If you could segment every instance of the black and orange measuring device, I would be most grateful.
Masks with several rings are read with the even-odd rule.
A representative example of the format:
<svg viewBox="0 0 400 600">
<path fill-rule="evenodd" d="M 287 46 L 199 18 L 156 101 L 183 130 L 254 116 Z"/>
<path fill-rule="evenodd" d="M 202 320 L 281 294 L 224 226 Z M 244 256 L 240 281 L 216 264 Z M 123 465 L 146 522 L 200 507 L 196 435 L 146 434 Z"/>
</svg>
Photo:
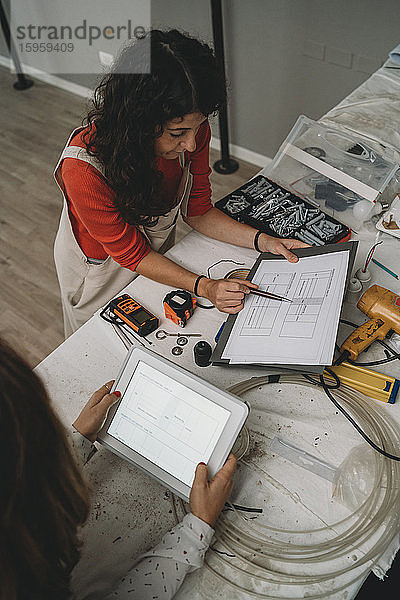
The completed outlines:
<svg viewBox="0 0 400 600">
<path fill-rule="evenodd" d="M 159 327 L 159 319 L 142 306 L 139 302 L 127 294 L 123 294 L 113 299 L 102 312 L 101 316 L 105 318 L 104 314 L 108 309 L 115 317 L 120 319 L 135 331 L 139 336 L 143 337 L 149 334 Z M 115 324 L 117 324 L 114 319 L 109 319 Z"/>
<path fill-rule="evenodd" d="M 188 291 L 182 290 L 174 290 L 166 295 L 163 301 L 163 304 L 166 318 L 170 319 L 176 324 L 181 327 L 185 326 L 188 319 L 192 316 L 197 303 L 196 298 L 192 297 Z"/>
</svg>

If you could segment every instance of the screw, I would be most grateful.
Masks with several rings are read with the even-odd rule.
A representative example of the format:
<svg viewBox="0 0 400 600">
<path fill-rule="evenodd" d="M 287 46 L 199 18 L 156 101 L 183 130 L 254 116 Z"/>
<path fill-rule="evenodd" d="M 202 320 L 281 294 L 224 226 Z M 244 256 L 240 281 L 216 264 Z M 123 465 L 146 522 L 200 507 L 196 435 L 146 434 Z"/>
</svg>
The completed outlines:
<svg viewBox="0 0 400 600">
<path fill-rule="evenodd" d="M 307 226 L 314 224 L 324 219 L 324 216 L 321 212 L 320 214 L 316 216 L 309 221 L 308 220 Z"/>
<path fill-rule="evenodd" d="M 310 239 L 316 244 L 319 245 L 323 245 L 323 241 L 319 238 L 317 237 L 312 233 L 308 231 L 307 230 L 307 234 Z"/>
<path fill-rule="evenodd" d="M 302 241 L 306 243 L 310 243 L 311 241 L 307 236 L 302 233 L 302 230 L 295 232 L 295 236 Z"/>
</svg>

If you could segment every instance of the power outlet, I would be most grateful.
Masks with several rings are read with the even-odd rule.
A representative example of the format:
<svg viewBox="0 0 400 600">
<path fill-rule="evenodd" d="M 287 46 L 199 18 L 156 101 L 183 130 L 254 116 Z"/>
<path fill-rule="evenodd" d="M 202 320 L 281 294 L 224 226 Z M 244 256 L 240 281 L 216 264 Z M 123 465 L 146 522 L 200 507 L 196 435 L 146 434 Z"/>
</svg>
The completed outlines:
<svg viewBox="0 0 400 600">
<path fill-rule="evenodd" d="M 101 65 L 108 68 L 109 67 L 113 64 L 114 58 L 115 57 L 111 54 L 103 51 L 98 51 L 99 58 Z"/>
</svg>

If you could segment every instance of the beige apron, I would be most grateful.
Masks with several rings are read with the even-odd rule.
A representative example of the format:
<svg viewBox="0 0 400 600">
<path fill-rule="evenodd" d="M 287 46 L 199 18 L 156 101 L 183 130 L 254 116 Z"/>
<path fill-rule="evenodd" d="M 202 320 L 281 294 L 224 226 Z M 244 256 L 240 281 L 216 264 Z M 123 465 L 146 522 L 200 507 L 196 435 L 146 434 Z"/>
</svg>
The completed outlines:
<svg viewBox="0 0 400 600">
<path fill-rule="evenodd" d="M 69 217 L 66 190 L 61 174 L 61 168 L 64 158 L 74 158 L 87 162 L 103 174 L 102 165 L 83 148 L 69 145 L 71 138 L 83 128 L 79 128 L 73 131 L 61 155 L 54 172 L 54 177 L 62 192 L 64 199 L 62 212 L 54 246 L 54 257 L 60 289 L 64 323 L 64 331 L 66 337 L 75 331 L 112 298 L 116 295 L 138 275 L 134 272 L 121 266 L 109 256 L 103 261 L 97 264 L 90 262 L 81 249 L 74 235 Z M 184 152 L 179 157 L 182 173 L 176 197 L 176 206 L 166 214 L 159 217 L 158 221 L 154 226 L 138 227 L 147 238 L 153 250 L 164 253 L 174 244 L 177 219 L 180 211 L 182 216 L 186 216 L 193 177 L 190 171 L 190 162 L 185 164 Z"/>
</svg>

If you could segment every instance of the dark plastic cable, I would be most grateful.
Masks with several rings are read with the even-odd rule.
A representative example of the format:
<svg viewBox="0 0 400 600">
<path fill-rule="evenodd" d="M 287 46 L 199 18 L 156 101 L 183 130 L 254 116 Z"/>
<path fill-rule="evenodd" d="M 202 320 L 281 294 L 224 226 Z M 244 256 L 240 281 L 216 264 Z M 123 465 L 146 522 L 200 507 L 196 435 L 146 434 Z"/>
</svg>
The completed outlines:
<svg viewBox="0 0 400 600">
<path fill-rule="evenodd" d="M 328 397 L 332 402 L 342 413 L 349 421 L 358 432 L 369 445 L 378 452 L 388 458 L 396 461 L 400 461 L 400 457 L 391 454 L 386 451 L 375 444 L 362 429 L 349 413 L 343 408 L 330 392 L 330 388 L 327 385 L 324 379 L 324 375 L 322 373 L 320 376 L 320 382 L 325 392 Z M 335 373 L 328 368 L 324 369 L 329 373 L 330 376 L 335 378 Z"/>
<path fill-rule="evenodd" d="M 338 389 L 340 386 L 340 380 L 338 376 L 333 371 L 329 371 L 327 370 L 329 369 L 325 368 L 333 378 L 335 380 L 335 384 L 329 387 L 326 383 L 328 389 Z M 313 384 L 319 386 L 321 385 L 320 381 L 318 381 L 312 378 L 309 374 L 301 373 L 302 376 Z"/>
<path fill-rule="evenodd" d="M 211 278 L 211 274 L 210 273 L 211 269 L 219 264 L 224 263 L 232 263 L 240 266 L 244 266 L 245 264 L 246 263 L 241 263 L 233 260 L 231 259 L 223 259 L 214 263 L 208 267 L 207 271 L 207 275 L 210 279 Z"/>
</svg>

